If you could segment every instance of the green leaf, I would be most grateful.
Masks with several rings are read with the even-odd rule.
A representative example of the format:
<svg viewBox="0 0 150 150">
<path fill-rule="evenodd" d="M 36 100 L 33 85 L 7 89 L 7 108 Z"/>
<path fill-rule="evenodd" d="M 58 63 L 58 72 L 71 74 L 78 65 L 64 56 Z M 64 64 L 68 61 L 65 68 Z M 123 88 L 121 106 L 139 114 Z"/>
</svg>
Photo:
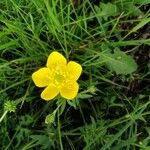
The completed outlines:
<svg viewBox="0 0 150 150">
<path fill-rule="evenodd" d="M 105 63 L 108 68 L 112 71 L 115 71 L 117 75 L 118 74 L 125 74 L 123 75 L 129 74 L 135 71 L 136 71 L 137 67 L 137 65 L 133 58 L 129 55 L 128 55 L 121 51 L 117 48 L 115 49 L 113 54 L 108 52 L 107 53 L 103 53 L 102 56 L 103 60 L 104 58 L 106 62 Z"/>
<path fill-rule="evenodd" d="M 145 18 L 141 20 L 142 21 L 138 23 L 132 30 L 132 32 L 135 32 L 150 22 L 150 18 Z"/>
<path fill-rule="evenodd" d="M 47 115 L 45 119 L 45 123 L 48 124 L 52 124 L 53 123 L 54 125 L 55 121 L 56 111 L 55 111 L 52 113 Z"/>
<path fill-rule="evenodd" d="M 141 10 L 136 6 L 134 5 L 136 4 L 130 1 L 122 4 L 119 4 L 118 7 L 119 7 L 121 12 L 124 12 L 124 14 L 127 14 L 131 16 L 138 16 L 143 14 Z"/>
<path fill-rule="evenodd" d="M 99 7 L 97 6 L 94 7 L 96 12 L 97 13 L 98 13 L 100 17 L 105 17 L 103 18 L 107 20 L 107 18 L 112 16 L 116 16 L 120 14 L 118 7 L 114 4 L 110 3 L 104 4 L 106 3 L 100 3 L 100 6 Z"/>
<path fill-rule="evenodd" d="M 78 103 L 76 99 L 72 100 L 67 100 L 67 102 L 68 104 L 76 109 L 77 105 L 77 103 Z"/>
<path fill-rule="evenodd" d="M 129 36 L 130 34 L 137 31 L 143 27 L 150 22 L 150 18 L 144 18 L 131 30 L 125 37 Z"/>
<path fill-rule="evenodd" d="M 143 14 L 141 10 L 137 7 L 134 5 L 131 4 L 127 6 L 128 10 L 127 8 L 127 14 L 128 12 L 130 16 L 138 16 Z"/>
<path fill-rule="evenodd" d="M 147 5 L 145 4 L 150 4 L 150 0 L 134 0 L 134 3 L 138 4 Z"/>
</svg>

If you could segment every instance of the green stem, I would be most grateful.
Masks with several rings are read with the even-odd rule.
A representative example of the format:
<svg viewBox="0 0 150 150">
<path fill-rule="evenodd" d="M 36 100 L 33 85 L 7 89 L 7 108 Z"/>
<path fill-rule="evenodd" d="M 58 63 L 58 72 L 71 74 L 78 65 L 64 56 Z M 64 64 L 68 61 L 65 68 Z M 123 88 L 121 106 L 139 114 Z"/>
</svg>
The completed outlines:
<svg viewBox="0 0 150 150">
<path fill-rule="evenodd" d="M 2 121 L 6 115 L 8 111 L 5 111 L 1 117 L 0 120 L 1 123 Z"/>
<path fill-rule="evenodd" d="M 60 145 L 60 149 L 63 150 L 63 148 L 61 136 L 61 131 L 60 126 L 59 113 L 59 108 L 57 113 L 58 121 L 58 133 Z"/>
</svg>

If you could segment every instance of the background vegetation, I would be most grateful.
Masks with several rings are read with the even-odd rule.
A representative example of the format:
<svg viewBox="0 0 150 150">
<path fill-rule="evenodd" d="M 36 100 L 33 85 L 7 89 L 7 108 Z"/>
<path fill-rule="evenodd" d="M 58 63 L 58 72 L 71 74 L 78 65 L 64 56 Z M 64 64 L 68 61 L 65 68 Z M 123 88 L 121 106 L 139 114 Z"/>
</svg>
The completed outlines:
<svg viewBox="0 0 150 150">
<path fill-rule="evenodd" d="M 62 149 L 67 150 L 93 150 L 97 149 L 104 150 L 119 150 L 123 149 L 128 150 L 150 150 L 150 88 L 150 63 L 149 59 L 150 55 L 150 0 L 144 0 L 78 0 L 0 0 L 0 116 L 0 146 L 2 150 L 30 150 L 34 149 L 41 150 L 47 149 L 52 150 Z M 31 79 L 32 73 L 46 64 L 47 57 L 54 49 L 63 54 L 67 59 L 76 61 L 83 65 L 83 72 L 79 81 L 80 89 L 78 96 L 74 101 L 66 101 L 56 99 L 48 102 L 41 100 L 40 95 L 42 89 L 36 88 Z"/>
</svg>

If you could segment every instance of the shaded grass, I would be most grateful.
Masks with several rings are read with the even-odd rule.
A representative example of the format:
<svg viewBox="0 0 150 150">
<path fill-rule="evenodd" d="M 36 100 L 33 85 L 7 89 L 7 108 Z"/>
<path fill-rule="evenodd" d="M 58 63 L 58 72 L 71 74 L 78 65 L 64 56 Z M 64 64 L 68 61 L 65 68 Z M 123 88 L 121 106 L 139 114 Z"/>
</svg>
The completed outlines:
<svg viewBox="0 0 150 150">
<path fill-rule="evenodd" d="M 143 48 L 149 50 L 149 35 L 144 38 L 146 29 L 149 24 L 149 10 L 142 9 L 150 5 L 137 1 L 118 0 L 111 3 L 121 9 L 115 11 L 113 16 L 106 8 L 110 4 L 105 2 L 105 7 L 101 4 L 97 5 L 87 0 L 75 4 L 75 1 L 65 1 L 59 0 L 55 1 L 41 0 L 22 1 L 18 0 L 0 0 L 0 6 L 0 79 L 0 114 L 4 113 L 3 106 L 9 100 L 14 101 L 17 106 L 15 113 L 8 113 L 1 123 L 0 132 L 1 149 L 20 149 L 24 150 L 29 149 L 55 149 L 100 149 L 104 150 L 109 149 L 149 149 L 149 75 L 150 73 L 148 55 Z M 36 88 L 31 81 L 31 74 L 40 67 L 45 65 L 47 57 L 53 50 L 57 50 L 63 54 L 69 60 L 74 60 L 82 64 L 84 70 L 79 82 L 80 84 L 80 91 L 75 101 L 71 103 L 67 102 L 65 107 L 61 114 L 58 113 L 55 120 L 55 124 L 48 125 L 44 123 L 45 117 L 54 111 L 58 104 L 56 100 L 48 102 L 42 101 L 40 98 L 41 89 Z M 100 61 L 103 54 L 103 44 L 112 50 L 117 47 L 129 54 L 133 56 L 138 63 L 138 67 L 137 71 L 129 75 L 117 75 L 106 68 L 104 64 L 107 60 Z M 140 59 L 142 55 L 141 53 L 145 53 L 144 66 L 142 65 Z M 126 9 L 128 5 L 134 6 Z"/>
</svg>

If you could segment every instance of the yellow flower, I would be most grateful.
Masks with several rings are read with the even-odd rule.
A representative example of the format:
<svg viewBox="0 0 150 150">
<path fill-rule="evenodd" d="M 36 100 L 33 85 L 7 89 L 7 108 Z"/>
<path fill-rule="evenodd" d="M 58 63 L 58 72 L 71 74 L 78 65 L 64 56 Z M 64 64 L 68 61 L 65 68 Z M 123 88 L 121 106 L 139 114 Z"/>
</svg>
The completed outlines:
<svg viewBox="0 0 150 150">
<path fill-rule="evenodd" d="M 67 61 L 64 56 L 59 53 L 55 51 L 50 54 L 47 61 L 46 67 L 41 68 L 32 74 L 32 78 L 36 86 L 41 87 L 46 87 L 41 94 L 41 98 L 45 100 L 50 100 L 57 96 L 60 93 L 61 96 L 69 100 L 75 98 L 78 92 L 79 88 L 77 81 L 81 74 L 82 70 L 82 69 L 81 65 L 73 61 L 69 61 L 67 64 Z"/>
</svg>

